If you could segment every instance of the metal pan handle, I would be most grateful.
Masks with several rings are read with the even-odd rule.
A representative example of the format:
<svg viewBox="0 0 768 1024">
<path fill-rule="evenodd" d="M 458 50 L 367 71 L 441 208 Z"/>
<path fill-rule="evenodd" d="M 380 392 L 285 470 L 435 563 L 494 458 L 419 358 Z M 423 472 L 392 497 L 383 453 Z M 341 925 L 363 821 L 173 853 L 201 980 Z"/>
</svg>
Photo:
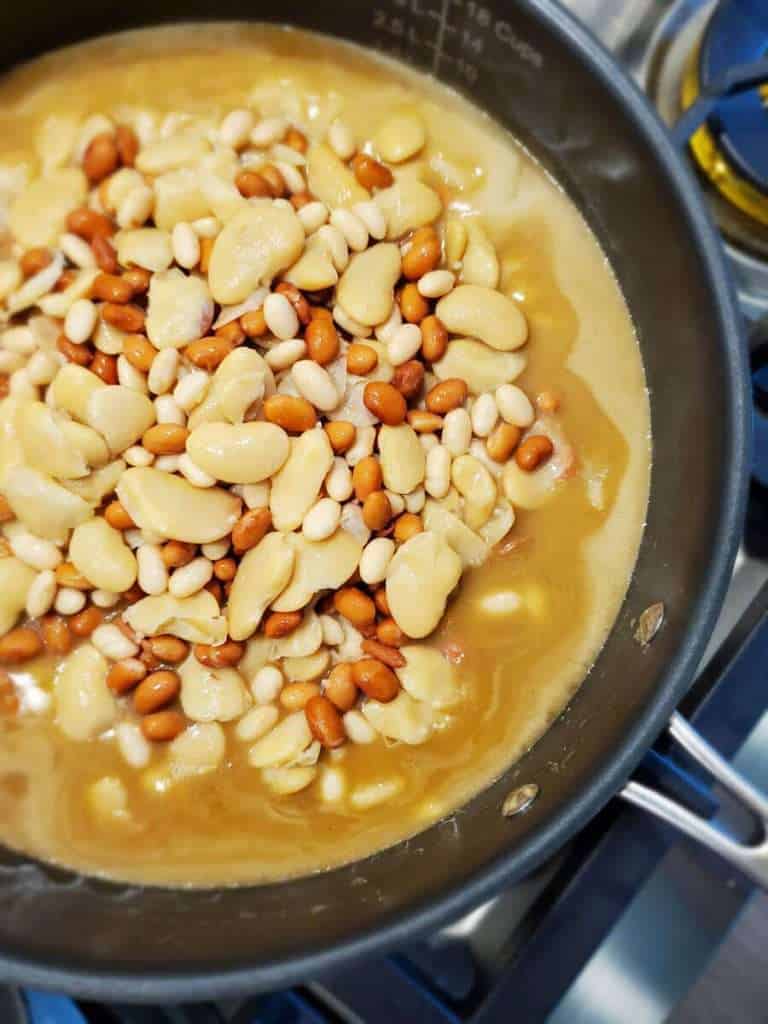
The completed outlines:
<svg viewBox="0 0 768 1024">
<path fill-rule="evenodd" d="M 624 800 L 654 815 L 720 855 L 762 887 L 768 890 L 768 799 L 716 752 L 706 740 L 676 711 L 669 722 L 669 733 L 695 761 L 704 768 L 757 818 L 762 828 L 762 837 L 755 846 L 742 843 L 713 824 L 656 790 L 634 781 L 628 782 L 620 794 Z"/>
</svg>

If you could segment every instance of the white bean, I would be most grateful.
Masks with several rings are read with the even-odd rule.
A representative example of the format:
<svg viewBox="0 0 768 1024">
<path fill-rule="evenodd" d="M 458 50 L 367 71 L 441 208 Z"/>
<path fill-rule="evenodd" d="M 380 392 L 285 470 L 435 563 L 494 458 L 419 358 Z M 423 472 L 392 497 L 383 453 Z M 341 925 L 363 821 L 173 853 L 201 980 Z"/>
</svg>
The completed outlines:
<svg viewBox="0 0 768 1024">
<path fill-rule="evenodd" d="M 213 487 L 216 483 L 216 478 L 206 472 L 198 466 L 186 452 L 178 457 L 178 469 L 187 480 L 191 484 L 196 487 L 205 488 Z"/>
<path fill-rule="evenodd" d="M 350 467 L 353 467 L 364 458 L 368 456 L 372 453 L 376 437 L 376 429 L 372 426 L 366 427 L 358 427 L 355 441 L 351 448 L 345 453 L 345 460 Z"/>
<path fill-rule="evenodd" d="M 34 353 L 30 358 L 26 366 L 27 375 L 32 384 L 42 386 L 49 384 L 55 377 L 61 365 L 54 354 L 40 350 Z M 0 353 L 9 355 L 13 353 Z"/>
<path fill-rule="evenodd" d="M 393 329 L 387 341 L 387 355 L 389 360 L 393 365 L 397 366 L 413 358 L 421 347 L 422 339 L 420 328 L 415 324 L 407 323 Z"/>
<path fill-rule="evenodd" d="M 498 409 L 503 419 L 510 424 L 523 428 L 529 427 L 535 419 L 535 414 L 532 404 L 523 390 L 515 385 L 507 383 L 500 386 L 495 393 L 495 398 Z"/>
<path fill-rule="evenodd" d="M 268 350 L 265 356 L 265 360 L 271 369 L 278 371 L 289 368 L 306 354 L 306 344 L 302 338 L 294 338 L 289 340 L 282 341 Z"/>
<path fill-rule="evenodd" d="M 367 227 L 360 217 L 349 210 L 339 207 L 332 211 L 330 218 L 330 224 L 341 232 L 350 249 L 355 252 L 361 252 L 367 248 L 369 235 Z"/>
<path fill-rule="evenodd" d="M 289 191 L 293 194 L 301 193 L 306 191 L 306 182 L 300 170 L 292 164 L 283 160 L 277 160 L 275 164 L 276 169 L 280 172 Z"/>
<path fill-rule="evenodd" d="M 123 538 L 126 544 L 132 549 L 137 549 L 141 544 L 145 543 L 144 539 L 142 535 L 142 531 L 136 528 L 132 528 L 122 531 Z"/>
<path fill-rule="evenodd" d="M 450 411 L 445 415 L 441 435 L 441 442 L 448 450 L 452 456 L 457 457 L 467 452 L 472 438 L 472 426 L 469 414 L 464 408 L 459 407 Z"/>
<path fill-rule="evenodd" d="M 374 584 L 382 582 L 386 576 L 387 569 L 395 551 L 395 543 L 389 538 L 379 537 L 370 541 L 363 550 L 360 558 L 359 571 L 361 579 L 367 584 Z"/>
<path fill-rule="evenodd" d="M 277 722 L 279 715 L 278 710 L 272 703 L 250 709 L 237 723 L 235 727 L 235 734 L 238 739 L 244 741 L 253 741 L 266 734 Z"/>
<path fill-rule="evenodd" d="M 428 434 L 419 434 L 419 441 L 425 451 L 428 452 L 433 448 L 439 444 L 439 441 L 435 434 L 432 433 Z"/>
<path fill-rule="evenodd" d="M 154 461 L 155 456 L 141 445 L 133 445 L 123 452 L 122 457 L 130 466 L 141 467 L 152 465 Z"/>
<path fill-rule="evenodd" d="M 425 491 L 423 487 L 418 487 L 404 496 L 405 508 L 407 512 L 414 514 L 421 512 L 424 507 L 426 499 Z"/>
<path fill-rule="evenodd" d="M 384 492 L 386 494 L 390 503 L 391 512 L 393 517 L 399 516 L 405 509 L 405 504 L 403 496 L 397 492 L 386 488 Z"/>
<path fill-rule="evenodd" d="M 149 762 L 151 754 L 151 746 L 144 736 L 139 725 L 133 722 L 120 722 L 115 729 L 115 735 L 118 748 L 123 758 L 131 767 L 142 768 Z"/>
<path fill-rule="evenodd" d="M 370 336 L 371 332 L 371 327 L 361 324 L 348 314 L 339 303 L 336 303 L 332 311 L 333 318 L 339 326 L 352 335 L 359 338 L 366 338 Z"/>
<path fill-rule="evenodd" d="M 173 392 L 173 396 L 178 406 L 187 413 L 204 399 L 210 384 L 210 375 L 205 371 L 199 369 L 190 372 L 177 383 Z"/>
<path fill-rule="evenodd" d="M 221 224 L 217 218 L 213 216 L 206 216 L 191 222 L 191 226 L 198 238 L 215 238 L 221 230 Z"/>
<path fill-rule="evenodd" d="M 483 438 L 488 437 L 496 425 L 499 413 L 497 405 L 493 395 L 486 392 L 477 397 L 471 408 L 471 416 L 472 430 L 477 437 Z"/>
<path fill-rule="evenodd" d="M 239 150 L 247 144 L 254 126 L 254 118 L 252 112 L 246 109 L 237 109 L 228 113 L 223 120 L 219 129 L 219 139 L 223 145 Z"/>
<path fill-rule="evenodd" d="M 117 593 L 100 589 L 96 589 L 91 592 L 91 600 L 94 605 L 101 608 L 109 608 L 113 607 L 119 602 L 121 595 Z"/>
<path fill-rule="evenodd" d="M 386 236 L 387 230 L 386 220 L 382 211 L 378 204 L 374 200 L 356 203 L 352 208 L 355 215 L 362 221 L 371 237 L 377 240 L 381 240 Z"/>
<path fill-rule="evenodd" d="M 173 386 L 177 377 L 180 357 L 177 349 L 171 347 L 160 350 L 153 360 L 147 378 L 148 387 L 150 392 L 157 395 L 165 395 Z"/>
<path fill-rule="evenodd" d="M 162 472 L 175 473 L 179 470 L 179 455 L 161 455 L 156 457 L 153 464 L 154 468 Z"/>
<path fill-rule="evenodd" d="M 59 247 L 68 260 L 78 267 L 82 269 L 92 268 L 96 266 L 96 262 L 94 254 L 91 248 L 83 238 L 71 233 L 63 233 L 59 239 Z"/>
<path fill-rule="evenodd" d="M 353 133 L 347 124 L 339 118 L 335 118 L 331 123 L 328 130 L 328 143 L 330 147 L 341 160 L 346 161 L 350 159 L 354 154 L 357 148 Z"/>
<path fill-rule="evenodd" d="M 272 293 L 264 300 L 263 313 L 266 324 L 271 333 L 281 340 L 294 339 L 298 333 L 299 323 L 298 317 L 294 308 L 285 295 L 278 293 Z"/>
<path fill-rule="evenodd" d="M 342 644 L 344 640 L 344 632 L 340 623 L 330 615 L 324 614 L 319 619 L 322 631 L 323 642 L 326 646 L 333 647 Z"/>
<path fill-rule="evenodd" d="M 304 517 L 302 524 L 302 531 L 307 540 L 314 541 L 325 540 L 333 534 L 338 527 L 341 515 L 341 505 L 331 498 L 322 498 L 311 507 Z"/>
<path fill-rule="evenodd" d="M 132 657 L 138 653 L 140 647 L 128 637 L 113 623 L 99 625 L 92 633 L 90 639 L 94 647 L 107 658 L 116 661 Z"/>
<path fill-rule="evenodd" d="M 349 248 L 343 233 L 337 228 L 330 224 L 325 224 L 316 233 L 317 238 L 322 241 L 328 252 L 335 269 L 340 274 L 345 270 L 349 262 Z"/>
<path fill-rule="evenodd" d="M 138 569 L 138 584 L 147 595 L 159 595 L 166 591 L 168 584 L 168 572 L 162 557 L 160 547 L 156 545 L 144 543 L 137 549 L 136 554 Z"/>
<path fill-rule="evenodd" d="M 38 537 L 24 530 L 20 530 L 9 537 L 11 550 L 16 557 L 26 564 L 39 571 L 56 568 L 63 560 L 62 553 L 54 543 L 49 540 Z"/>
<path fill-rule="evenodd" d="M 325 802 L 330 803 L 338 803 L 343 797 L 346 790 L 346 780 L 344 774 L 339 768 L 333 767 L 323 767 L 319 782 L 319 787 L 321 799 Z"/>
<path fill-rule="evenodd" d="M 418 281 L 417 286 L 419 293 L 423 296 L 429 298 L 439 298 L 449 293 L 455 285 L 455 276 L 451 271 L 445 270 L 433 270 L 423 275 Z"/>
<path fill-rule="evenodd" d="M 213 573 L 213 566 L 210 560 L 204 557 L 197 557 L 185 565 L 175 570 L 168 581 L 168 590 L 175 597 L 181 598 L 188 597 L 198 592 L 211 580 Z"/>
<path fill-rule="evenodd" d="M 347 712 L 343 715 L 343 721 L 348 738 L 354 743 L 361 744 L 369 744 L 375 741 L 376 737 L 376 732 L 360 711 L 354 709 Z"/>
<path fill-rule="evenodd" d="M 204 556 L 214 562 L 224 557 L 229 550 L 230 544 L 229 540 L 225 538 L 221 540 L 204 544 L 201 547 L 201 551 Z"/>
<path fill-rule="evenodd" d="M 328 495 L 337 502 L 343 502 L 352 496 L 353 488 L 351 471 L 344 458 L 337 456 L 334 460 L 332 467 L 325 479 L 325 488 Z"/>
<path fill-rule="evenodd" d="M 154 193 L 152 189 L 144 184 L 131 190 L 119 205 L 116 216 L 117 223 L 122 228 L 138 227 L 144 224 L 150 215 L 154 204 Z"/>
<path fill-rule="evenodd" d="M 82 592 L 73 588 L 63 587 L 58 590 L 54 603 L 54 608 L 59 614 L 66 615 L 72 615 L 82 610 L 86 602 L 86 597 Z"/>
<path fill-rule="evenodd" d="M 186 425 L 186 415 L 174 398 L 170 395 L 162 395 L 155 399 L 154 405 L 156 418 L 157 423 L 172 423 L 182 425 Z"/>
<path fill-rule="evenodd" d="M 284 678 L 281 672 L 276 666 L 266 665 L 257 671 L 251 683 L 251 692 L 257 704 L 269 704 L 277 698 L 284 684 Z"/>
<path fill-rule="evenodd" d="M 394 302 L 392 308 L 390 315 L 385 322 L 375 328 L 376 339 L 384 343 L 388 343 L 396 329 L 400 327 L 403 322 L 401 310 L 397 302 Z"/>
<path fill-rule="evenodd" d="M 443 444 L 437 444 L 427 452 L 426 461 L 425 491 L 435 498 L 445 497 L 450 487 L 451 454 Z"/>
<path fill-rule="evenodd" d="M 90 338 L 98 320 L 98 312 L 96 306 L 91 300 L 83 298 L 75 301 L 67 312 L 64 323 L 64 333 L 69 340 L 76 344 L 82 344 Z"/>
<path fill-rule="evenodd" d="M 334 383 L 328 372 L 321 366 L 313 360 L 305 359 L 296 362 L 291 369 L 291 374 L 293 381 L 301 395 L 319 410 L 326 412 L 331 411 L 336 408 L 339 403 L 339 396 Z"/>
<path fill-rule="evenodd" d="M 121 354 L 117 359 L 117 375 L 119 384 L 130 389 L 142 394 L 146 394 L 148 390 L 146 375 L 129 362 L 125 356 Z"/>
<path fill-rule="evenodd" d="M 241 485 L 241 495 L 248 509 L 267 507 L 269 504 L 271 487 L 268 481 L 255 484 Z"/>
<path fill-rule="evenodd" d="M 200 246 L 198 236 L 188 222 L 178 222 L 173 229 L 171 239 L 174 260 L 180 266 L 186 269 L 191 269 L 198 265 L 200 258 Z M 165 351 L 177 351 L 172 348 Z"/>
<path fill-rule="evenodd" d="M 313 201 L 306 204 L 296 212 L 308 236 L 327 223 L 329 212 L 325 204 L 319 201 Z"/>
<path fill-rule="evenodd" d="M 254 126 L 250 134 L 250 140 L 253 145 L 259 148 L 266 148 L 281 140 L 285 135 L 288 129 L 288 123 L 286 119 L 282 117 L 265 118 Z"/>
<path fill-rule="evenodd" d="M 40 572 L 32 582 L 27 593 L 26 606 L 26 613 L 31 619 L 39 618 L 46 614 L 53 605 L 56 595 L 57 586 L 55 574 L 52 569 L 47 569 Z"/>
</svg>

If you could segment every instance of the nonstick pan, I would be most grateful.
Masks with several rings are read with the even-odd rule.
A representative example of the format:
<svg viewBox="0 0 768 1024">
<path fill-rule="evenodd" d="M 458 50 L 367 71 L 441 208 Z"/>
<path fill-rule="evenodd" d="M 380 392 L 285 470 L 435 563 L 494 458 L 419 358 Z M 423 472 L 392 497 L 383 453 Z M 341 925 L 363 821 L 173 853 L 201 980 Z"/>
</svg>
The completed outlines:
<svg viewBox="0 0 768 1024">
<path fill-rule="evenodd" d="M 748 374 L 735 306 L 716 238 L 682 160 L 644 99 L 595 40 L 551 0 L 471 3 L 466 0 L 379 0 L 373 5 L 344 0 L 273 4 L 260 0 L 136 0 L 123 4 L 69 0 L 62 9 L 44 0 L 29 0 L 0 9 L 0 67 L 89 36 L 171 20 L 252 19 L 287 23 L 342 37 L 398 56 L 466 93 L 520 138 L 559 181 L 585 216 L 613 265 L 636 325 L 650 389 L 655 452 L 648 520 L 637 567 L 623 608 L 597 663 L 572 705 L 524 759 L 447 821 L 364 861 L 319 875 L 272 885 L 210 891 L 155 889 L 90 880 L 10 853 L 0 853 L 0 976 L 18 983 L 55 988 L 104 1000 L 190 1001 L 284 986 L 435 929 L 531 871 L 589 820 L 623 785 L 686 691 L 718 614 L 740 534 L 748 461 Z M 641 646 L 635 635 L 644 610 L 663 602 L 664 620 L 651 642 Z M 500 810 L 511 789 L 537 795 L 522 813 L 504 817 Z M 647 793 L 635 788 L 628 795 L 647 803 Z M 654 612 L 642 619 L 649 640 Z"/>
</svg>

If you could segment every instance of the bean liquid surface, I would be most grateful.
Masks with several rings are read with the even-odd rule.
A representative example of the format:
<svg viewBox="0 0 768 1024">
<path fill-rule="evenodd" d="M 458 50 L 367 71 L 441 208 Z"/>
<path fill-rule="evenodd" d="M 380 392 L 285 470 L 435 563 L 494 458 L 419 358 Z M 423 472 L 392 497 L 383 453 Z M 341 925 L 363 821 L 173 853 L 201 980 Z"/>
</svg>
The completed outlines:
<svg viewBox="0 0 768 1024">
<path fill-rule="evenodd" d="M 531 746 L 577 690 L 616 617 L 632 571 L 645 518 L 650 466 L 649 411 L 642 364 L 629 313 L 603 254 L 572 203 L 518 145 L 477 109 L 433 81 L 328 39 L 259 26 L 202 26 L 145 31 L 101 40 L 47 56 L 7 75 L 0 83 L 0 165 L 35 164 L 35 139 L 46 116 L 112 113 L 130 108 L 218 117 L 249 102 L 267 115 L 288 98 L 304 116 L 340 109 L 361 140 L 387 115 L 403 107 L 418 109 L 428 127 L 427 160 L 459 168 L 461 181 L 444 187 L 458 211 L 477 211 L 495 243 L 502 265 L 501 289 L 515 297 L 529 320 L 528 367 L 518 382 L 531 396 L 547 390 L 561 396 L 560 424 L 577 452 L 578 470 L 542 509 L 519 512 L 509 541 L 481 568 L 466 575 L 433 642 L 457 653 L 464 696 L 443 728 L 422 746 L 346 744 L 341 761 L 350 783 L 402 781 L 398 794 L 368 810 L 323 806 L 312 789 L 286 798 L 267 793 L 246 761 L 247 744 L 234 741 L 230 722 L 226 767 L 155 791 L 124 763 L 110 737 L 84 745 L 65 738 L 45 715 L 0 719 L 0 838 L 15 848 L 92 873 L 145 882 L 208 885 L 274 879 L 314 871 L 367 855 L 415 832 L 461 804 Z M 126 787 L 132 820 L 121 825 L 95 820 L 83 796 L 87 786 L 104 776 L 118 776 Z M 510 590 L 521 598 L 518 610 L 491 615 L 480 605 L 484 596 Z M 49 688 L 56 665 L 48 655 L 24 667 Z"/>
</svg>

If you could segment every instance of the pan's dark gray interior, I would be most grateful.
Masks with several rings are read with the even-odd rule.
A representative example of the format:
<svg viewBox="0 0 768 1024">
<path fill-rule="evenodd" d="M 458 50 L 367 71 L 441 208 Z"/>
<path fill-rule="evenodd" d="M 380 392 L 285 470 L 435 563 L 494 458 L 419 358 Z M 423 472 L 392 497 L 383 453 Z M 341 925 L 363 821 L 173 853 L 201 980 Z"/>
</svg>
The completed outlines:
<svg viewBox="0 0 768 1024">
<path fill-rule="evenodd" d="M 594 42 L 547 0 L 487 4 L 501 18 L 479 25 L 471 4 L 457 5 L 435 0 L 435 12 L 419 24 L 438 27 L 440 11 L 451 10 L 450 39 L 483 37 L 470 85 L 465 63 L 441 61 L 437 72 L 512 129 L 557 177 L 583 211 L 613 263 L 637 326 L 651 390 L 655 454 L 651 506 L 640 560 L 624 610 L 594 671 L 570 710 L 514 770 L 470 803 L 456 818 L 365 862 L 316 877 L 267 887 L 208 892 L 148 890 L 84 880 L 7 855 L 0 858 L 0 975 L 108 998 L 189 999 L 266 987 L 308 976 L 383 942 L 392 945 L 459 912 L 529 870 L 587 820 L 625 779 L 686 687 L 712 626 L 727 578 L 740 522 L 746 446 L 746 375 L 734 313 L 717 246 L 694 196 L 694 187 L 644 103 Z M 0 63 L 4 66 L 79 38 L 165 20 L 252 18 L 294 23 L 381 48 L 395 42 L 406 59 L 430 70 L 435 52 L 423 44 L 434 32 L 404 38 L 372 7 L 349 0 L 313 4 L 187 0 L 133 0 L 132 4 L 106 5 L 100 0 L 71 0 L 61 8 L 39 0 L 0 8 Z M 667 624 L 649 650 L 641 652 L 632 638 L 632 622 L 647 605 L 660 599 L 666 603 Z M 539 782 L 542 794 L 526 814 L 506 821 L 498 809 L 512 785 Z M 401 0 L 378 5 L 388 18 L 414 19 L 427 5 Z"/>
</svg>

